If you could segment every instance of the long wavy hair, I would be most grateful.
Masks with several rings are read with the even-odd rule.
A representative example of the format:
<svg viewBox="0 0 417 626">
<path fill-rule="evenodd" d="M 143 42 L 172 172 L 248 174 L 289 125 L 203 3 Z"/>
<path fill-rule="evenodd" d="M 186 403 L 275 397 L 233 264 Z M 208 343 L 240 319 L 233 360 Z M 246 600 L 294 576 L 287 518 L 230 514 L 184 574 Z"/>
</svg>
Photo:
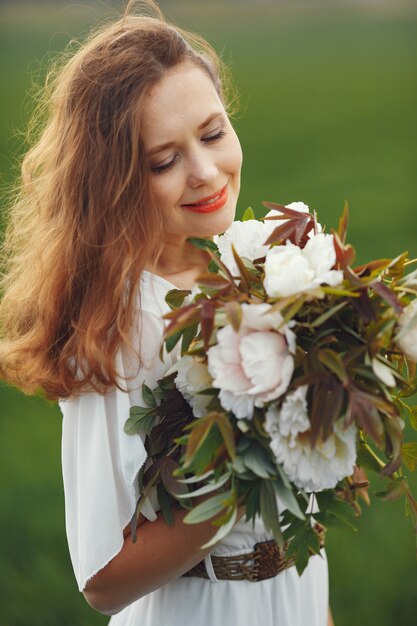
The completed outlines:
<svg viewBox="0 0 417 626">
<path fill-rule="evenodd" d="M 146 264 L 157 256 L 161 239 L 161 221 L 150 192 L 149 166 L 141 139 L 139 108 L 147 92 L 171 67 L 190 59 L 208 74 L 224 103 L 224 66 L 210 45 L 200 37 L 167 23 L 156 5 L 151 0 L 140 3 L 140 14 L 135 2 L 129 4 L 122 18 L 93 32 L 71 57 L 59 62 L 47 77 L 42 104 L 37 110 L 37 135 L 23 160 L 20 186 L 8 214 L 8 224 L 2 248 L 2 264 L 0 318 L 0 372 L 2 378 L 30 394 L 41 388 L 48 399 L 66 398 L 90 387 L 101 393 L 116 385 L 121 389 L 114 358 L 122 343 L 131 344 L 131 330 L 135 320 L 140 276 Z"/>
</svg>

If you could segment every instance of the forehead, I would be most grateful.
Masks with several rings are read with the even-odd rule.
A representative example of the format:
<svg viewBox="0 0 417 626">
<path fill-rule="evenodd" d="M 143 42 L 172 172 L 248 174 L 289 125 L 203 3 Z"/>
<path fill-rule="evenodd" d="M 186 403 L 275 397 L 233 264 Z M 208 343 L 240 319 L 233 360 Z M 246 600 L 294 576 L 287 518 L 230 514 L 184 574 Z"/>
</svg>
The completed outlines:
<svg viewBox="0 0 417 626">
<path fill-rule="evenodd" d="M 226 112 L 211 79 L 206 72 L 191 62 L 184 62 L 166 72 L 163 78 L 151 88 L 144 100 L 141 113 L 141 133 L 146 147 L 173 139 L 180 131 L 196 128 L 212 114 Z"/>
</svg>

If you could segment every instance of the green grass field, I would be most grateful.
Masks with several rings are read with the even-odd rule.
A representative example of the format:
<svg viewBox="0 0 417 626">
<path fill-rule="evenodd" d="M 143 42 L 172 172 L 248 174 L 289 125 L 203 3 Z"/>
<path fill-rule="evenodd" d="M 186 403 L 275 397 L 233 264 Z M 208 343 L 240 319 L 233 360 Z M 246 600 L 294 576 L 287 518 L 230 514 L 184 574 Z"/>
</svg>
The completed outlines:
<svg viewBox="0 0 417 626">
<path fill-rule="evenodd" d="M 245 153 L 240 212 L 250 205 L 262 216 L 262 199 L 286 203 L 301 199 L 319 212 L 319 219 L 329 227 L 335 226 L 346 198 L 350 205 L 350 241 L 357 247 L 359 261 L 380 256 L 392 256 L 406 249 L 417 257 L 417 190 L 416 167 L 417 145 L 417 88 L 415 75 L 417 52 L 417 12 L 411 9 L 346 8 L 346 3 L 334 3 L 335 8 L 305 8 L 305 3 L 262 3 L 256 8 L 237 3 L 165 2 L 167 13 L 180 24 L 203 33 L 230 62 L 241 97 L 241 112 L 234 121 Z M 77 591 L 66 547 L 60 460 L 60 418 L 58 408 L 36 398 L 28 398 L 4 385 L 0 387 L 0 587 L 1 623 L 7 626 L 83 626 L 107 623 L 107 619 L 91 611 Z M 405 518 L 403 502 L 375 503 L 358 521 L 359 533 L 333 532 L 328 535 L 328 553 L 331 575 L 331 600 L 336 626 L 405 626 L 414 624 L 417 601 L 415 544 L 410 520 Z M 22 128 L 31 104 L 26 94 L 34 76 L 41 75 L 40 62 L 88 29 L 104 9 L 33 2 L 22 8 L 19 3 L 2 5 L 0 17 L 2 120 L 0 131 L 0 163 L 2 183 L 11 182 L 16 155 L 24 148 L 17 131 Z"/>
</svg>

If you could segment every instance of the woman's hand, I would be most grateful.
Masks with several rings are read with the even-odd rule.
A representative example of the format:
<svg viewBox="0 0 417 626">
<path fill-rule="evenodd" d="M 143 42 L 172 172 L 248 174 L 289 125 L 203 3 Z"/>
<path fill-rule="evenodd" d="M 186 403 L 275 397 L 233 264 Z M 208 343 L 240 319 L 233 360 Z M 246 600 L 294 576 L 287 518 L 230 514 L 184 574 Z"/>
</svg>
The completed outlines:
<svg viewBox="0 0 417 626">
<path fill-rule="evenodd" d="M 83 593 L 88 603 L 96 610 L 107 615 L 116 614 L 133 602 L 179 577 L 192 568 L 208 554 L 211 549 L 202 550 L 201 546 L 205 544 L 214 536 L 218 529 L 209 521 L 191 525 L 185 524 L 182 520 L 188 512 L 184 510 L 176 510 L 174 514 L 174 524 L 168 527 L 160 512 L 156 521 L 150 522 L 141 517 L 138 523 L 139 528 L 136 543 L 132 542 L 128 527 L 124 532 L 125 539 L 121 551 L 102 569 L 88 581 Z M 244 515 L 245 508 L 241 506 L 238 510 L 238 520 Z"/>
</svg>

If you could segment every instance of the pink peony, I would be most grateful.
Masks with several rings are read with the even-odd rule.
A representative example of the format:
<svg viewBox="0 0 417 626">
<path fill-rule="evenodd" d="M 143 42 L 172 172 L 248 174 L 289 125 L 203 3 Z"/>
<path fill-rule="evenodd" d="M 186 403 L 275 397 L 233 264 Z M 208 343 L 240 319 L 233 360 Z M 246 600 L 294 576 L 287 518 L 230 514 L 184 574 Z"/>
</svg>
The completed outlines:
<svg viewBox="0 0 417 626">
<path fill-rule="evenodd" d="M 295 344 L 294 334 L 286 326 L 282 326 L 282 316 L 277 312 L 270 313 L 271 304 L 242 304 L 243 318 L 238 333 L 230 325 L 220 329 L 217 335 L 217 344 L 208 350 L 208 370 L 213 379 L 213 386 L 220 389 L 219 398 L 224 409 L 232 411 L 238 418 L 252 418 L 254 407 L 262 407 L 264 403 L 280 397 L 287 389 L 291 379 L 295 363 L 291 354 L 294 350 Z"/>
</svg>

